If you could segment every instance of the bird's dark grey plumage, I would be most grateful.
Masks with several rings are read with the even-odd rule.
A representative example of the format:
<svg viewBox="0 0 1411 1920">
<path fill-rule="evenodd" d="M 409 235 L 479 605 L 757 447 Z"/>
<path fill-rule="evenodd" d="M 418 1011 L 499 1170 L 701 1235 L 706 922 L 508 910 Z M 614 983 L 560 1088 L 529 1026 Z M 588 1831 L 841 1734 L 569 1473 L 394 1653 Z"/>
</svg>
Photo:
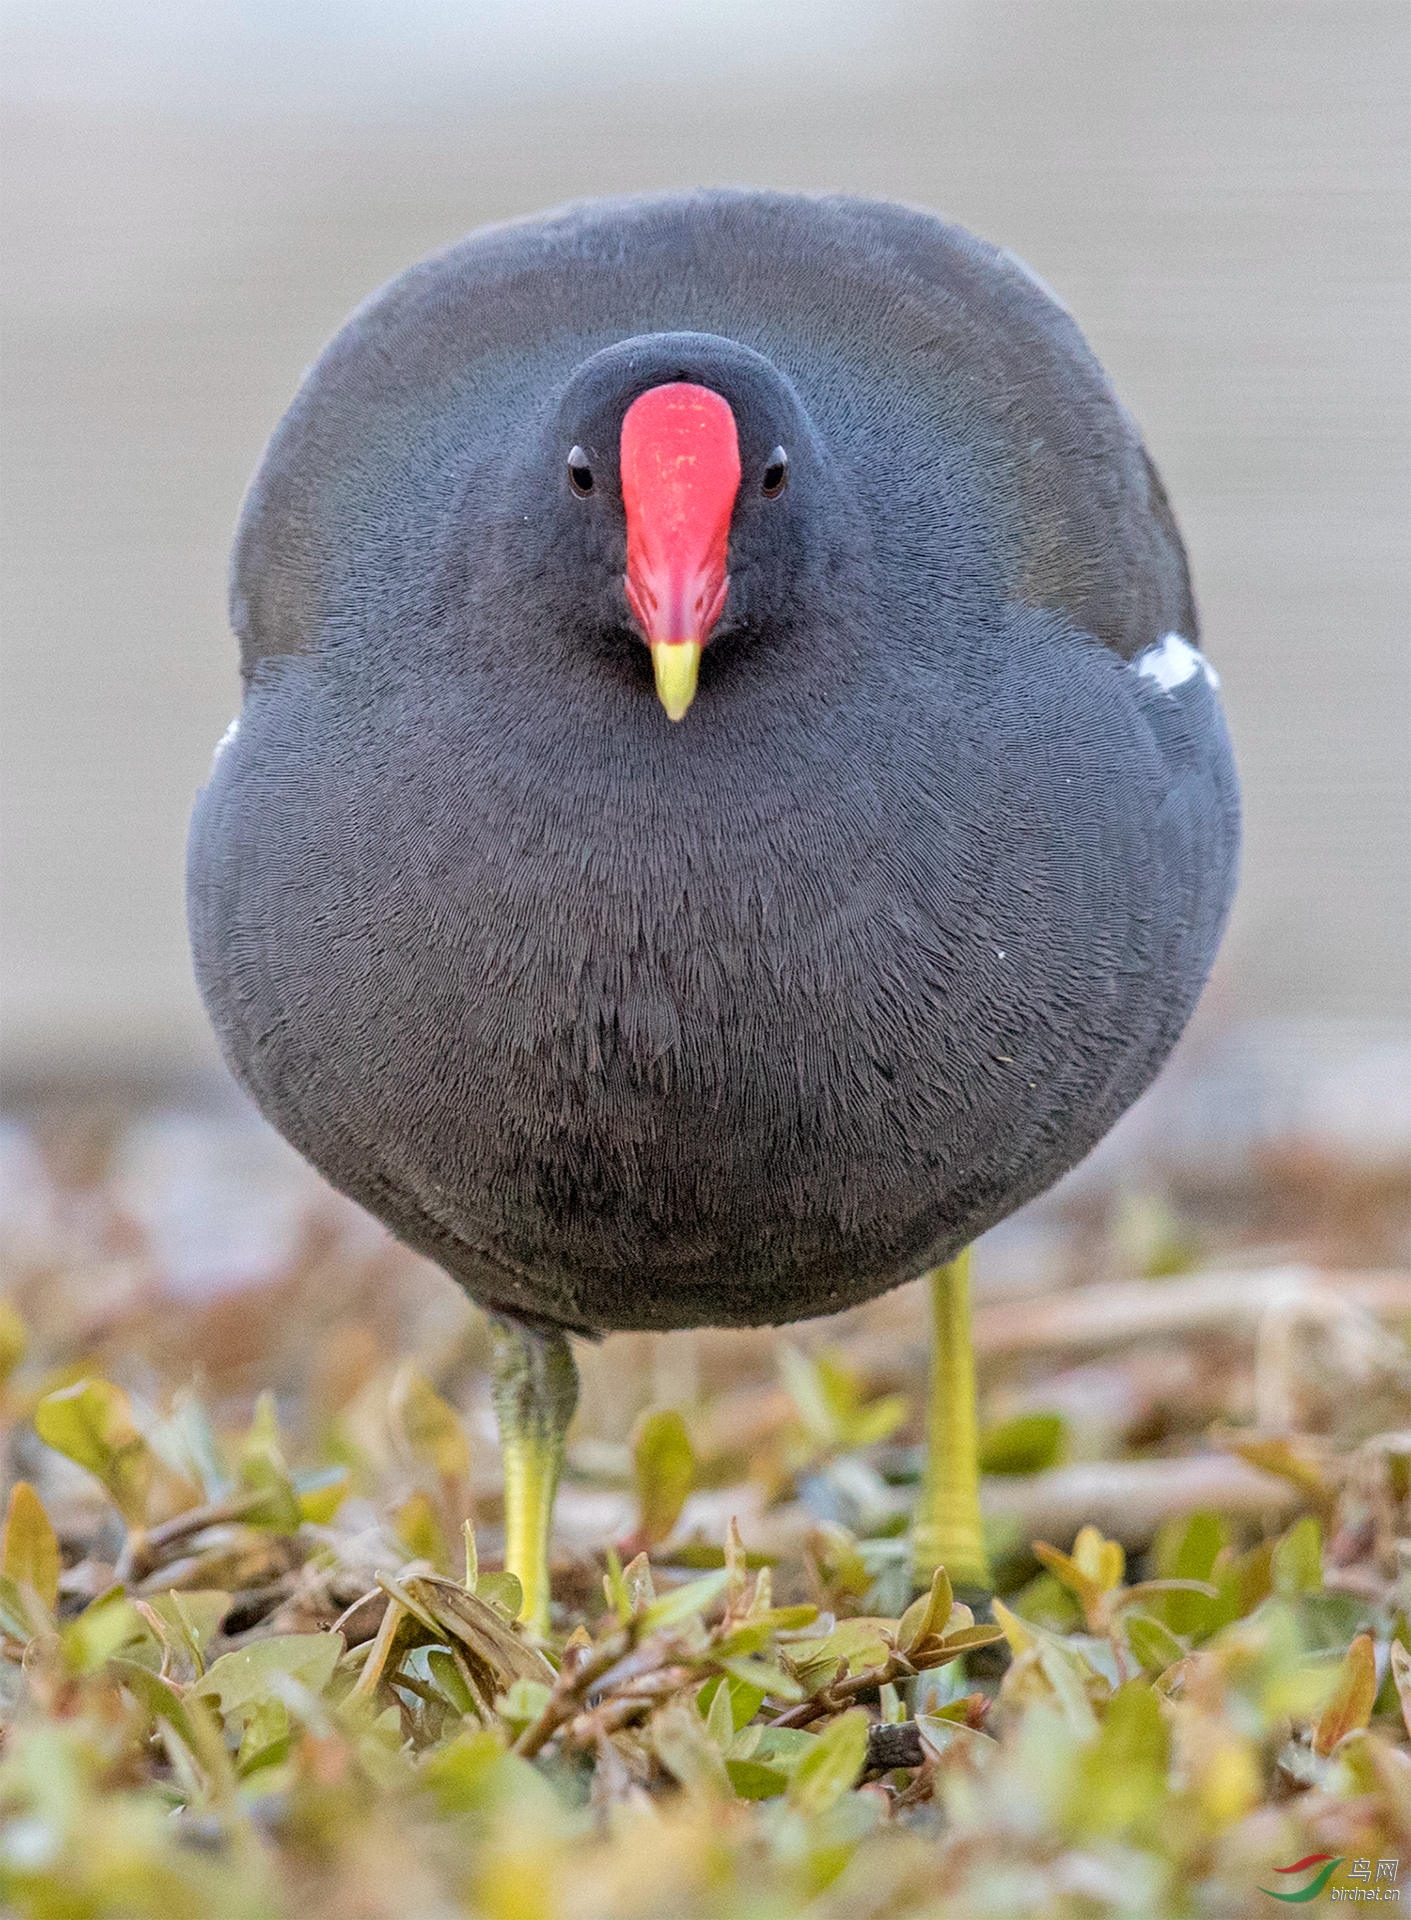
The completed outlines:
<svg viewBox="0 0 1411 1920">
<path fill-rule="evenodd" d="M 483 231 L 402 276 L 354 315 L 306 380 L 259 470 L 239 532 L 232 597 L 247 683 L 242 715 L 198 803 L 190 849 L 190 922 L 200 984 L 229 1061 L 269 1118 L 322 1172 L 493 1307 L 531 1321 L 588 1329 L 785 1321 L 854 1303 L 945 1258 L 1072 1166 L 1151 1080 L 1189 1016 L 1211 962 L 1234 885 L 1236 784 L 1212 675 L 1166 636 L 1198 640 L 1182 548 L 1155 469 L 1071 317 L 1016 260 L 926 213 L 850 199 L 715 192 L 591 204 Z M 680 726 L 666 720 L 625 609 L 612 425 L 644 385 L 683 377 L 723 391 L 739 414 L 746 472 L 775 428 L 793 441 L 785 512 L 768 521 L 744 486 L 731 540 L 731 609 L 706 651 L 697 700 Z M 562 464 L 584 419 L 601 442 L 597 518 L 575 517 Z"/>
</svg>

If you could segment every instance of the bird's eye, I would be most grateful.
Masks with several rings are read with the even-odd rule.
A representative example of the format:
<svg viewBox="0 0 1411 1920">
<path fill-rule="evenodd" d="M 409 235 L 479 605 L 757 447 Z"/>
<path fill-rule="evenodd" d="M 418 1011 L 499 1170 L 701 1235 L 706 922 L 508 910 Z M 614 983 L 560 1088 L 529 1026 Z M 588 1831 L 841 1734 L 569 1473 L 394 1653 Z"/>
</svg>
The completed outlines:
<svg viewBox="0 0 1411 1920">
<path fill-rule="evenodd" d="M 783 492 L 787 484 L 789 464 L 787 454 L 781 445 L 773 450 L 763 474 L 761 484 L 761 491 L 766 498 L 776 498 Z"/>
<path fill-rule="evenodd" d="M 581 446 L 575 445 L 570 451 L 567 464 L 570 484 L 574 492 L 580 496 L 586 496 L 592 492 L 594 484 L 593 475 L 585 453 Z"/>
</svg>

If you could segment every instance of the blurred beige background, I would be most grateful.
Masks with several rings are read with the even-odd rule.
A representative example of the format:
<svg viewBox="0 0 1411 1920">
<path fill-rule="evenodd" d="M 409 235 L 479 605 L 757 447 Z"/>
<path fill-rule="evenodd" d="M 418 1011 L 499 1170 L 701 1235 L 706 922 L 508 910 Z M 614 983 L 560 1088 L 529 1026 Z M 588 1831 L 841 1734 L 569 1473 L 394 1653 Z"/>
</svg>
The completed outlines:
<svg viewBox="0 0 1411 1920">
<path fill-rule="evenodd" d="M 1181 516 L 1243 766 L 1248 826 L 1244 886 L 1216 997 L 1228 1017 L 1382 1029 L 1406 1017 L 1411 886 L 1408 781 L 1408 124 L 1411 12 L 1402 0 L 880 0 L 553 0 L 541 5 L 440 0 L 10 1 L 5 68 L 4 1016 L 11 1085 L 118 1078 L 177 1083 L 213 1059 L 187 967 L 181 882 L 185 815 L 238 695 L 222 600 L 225 556 L 245 480 L 305 366 L 351 305 L 406 263 L 475 225 L 583 194 L 718 181 L 848 190 L 928 203 L 1016 250 L 1070 303 L 1147 434 Z"/>
</svg>

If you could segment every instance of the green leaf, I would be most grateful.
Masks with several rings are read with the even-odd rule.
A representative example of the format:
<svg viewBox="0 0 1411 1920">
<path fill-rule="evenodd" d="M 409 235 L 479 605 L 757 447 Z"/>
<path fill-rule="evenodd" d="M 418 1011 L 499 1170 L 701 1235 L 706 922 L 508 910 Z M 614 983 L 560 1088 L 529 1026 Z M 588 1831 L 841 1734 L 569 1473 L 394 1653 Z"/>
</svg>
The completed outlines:
<svg viewBox="0 0 1411 1920">
<path fill-rule="evenodd" d="M 880 1664 L 892 1653 L 894 1622 L 869 1616 L 857 1616 L 840 1622 L 829 1632 L 817 1638 L 805 1637 L 792 1642 L 789 1649 L 791 1660 L 798 1664 L 822 1660 L 835 1667 L 839 1660 L 844 1660 L 851 1672 Z"/>
<path fill-rule="evenodd" d="M 1132 1652 L 1146 1674 L 1157 1676 L 1185 1657 L 1185 1649 L 1169 1628 L 1155 1618 L 1135 1608 L 1123 1614 L 1123 1629 Z"/>
<path fill-rule="evenodd" d="M 1010 1597 L 1015 1614 L 1024 1620 L 1060 1632 L 1073 1631 L 1081 1620 L 1081 1611 L 1073 1594 L 1047 1570 L 1042 1570 Z"/>
<path fill-rule="evenodd" d="M 792 1398 L 807 1433 L 821 1448 L 836 1444 L 838 1439 L 837 1423 L 822 1372 L 815 1360 L 789 1342 L 780 1342 L 778 1359 L 785 1385 Z"/>
<path fill-rule="evenodd" d="M 710 1737 L 706 1725 L 688 1702 L 677 1698 L 655 1714 L 649 1726 L 653 1748 L 662 1765 L 688 1790 L 710 1797 L 719 1797 L 732 1791 L 722 1755 Z"/>
<path fill-rule="evenodd" d="M 943 1634 L 954 1603 L 952 1585 L 944 1567 L 936 1567 L 929 1592 L 912 1602 L 901 1617 L 896 1634 L 897 1645 L 906 1651 L 933 1635 Z"/>
<path fill-rule="evenodd" d="M 340 1633 L 323 1633 L 281 1635 L 254 1641 L 217 1658 L 193 1689 L 196 1693 L 215 1698 L 224 1714 L 252 1707 L 271 1697 L 272 1683 L 283 1675 L 295 1679 L 312 1694 L 322 1694 L 345 1647 Z"/>
<path fill-rule="evenodd" d="M 1075 1814 L 1085 1831 L 1112 1835 L 1124 1834 L 1151 1821 L 1159 1813 L 1164 1801 L 1170 1740 L 1157 1696 L 1144 1680 L 1134 1680 L 1119 1688 L 1107 1703 L 1097 1740 L 1081 1755 L 1076 1780 Z"/>
<path fill-rule="evenodd" d="M 798 1604 L 768 1608 L 764 1613 L 754 1616 L 755 1623 L 767 1625 L 771 1632 L 796 1634 L 805 1628 L 814 1624 L 819 1618 L 819 1607 L 812 1603 Z"/>
<path fill-rule="evenodd" d="M 1336 1505 L 1336 1490 L 1330 1483 L 1320 1463 L 1288 1438 L 1278 1436 L 1233 1442 L 1230 1450 L 1254 1466 L 1284 1479 L 1297 1488 L 1311 1507 L 1323 1518 L 1331 1515 Z"/>
<path fill-rule="evenodd" d="M 703 1719 L 708 1719 L 712 1708 L 720 1692 L 728 1683 L 728 1677 L 722 1674 L 713 1674 L 704 1681 L 696 1691 L 695 1698 L 697 1709 Z"/>
<path fill-rule="evenodd" d="M 996 1623 L 1000 1626 L 1013 1654 L 1016 1658 L 1036 1649 L 1040 1640 L 1040 1632 L 1027 1621 L 1012 1611 L 996 1596 L 992 1599 L 991 1604 Z"/>
<path fill-rule="evenodd" d="M 989 1428 L 981 1435 L 979 1443 L 979 1465 L 982 1472 L 1003 1475 L 1026 1475 L 1046 1470 L 1059 1462 L 1067 1451 L 1068 1429 L 1064 1416 L 1054 1412 L 1036 1412 L 1021 1415 Z"/>
<path fill-rule="evenodd" d="M 35 1490 L 27 1481 L 17 1481 L 11 1492 L 0 1551 L 0 1571 L 18 1584 L 29 1588 L 51 1614 L 57 1606 L 61 1562 L 58 1541 L 47 1514 Z"/>
<path fill-rule="evenodd" d="M 1274 1591 L 1286 1598 L 1321 1591 L 1323 1584 L 1322 1553 L 1322 1533 L 1317 1519 L 1308 1514 L 1295 1521 L 1273 1549 L 1272 1576 Z"/>
<path fill-rule="evenodd" d="M 748 1557 L 740 1532 L 737 1519 L 733 1514 L 727 1523 L 722 1562 L 713 1564 L 723 1564 L 729 1572 L 728 1591 L 729 1596 L 728 1605 L 733 1607 L 745 1589 L 748 1564 Z"/>
<path fill-rule="evenodd" d="M 1111 1602 L 1111 1613 L 1114 1618 L 1134 1605 L 1144 1605 L 1171 1592 L 1193 1592 L 1213 1603 L 1219 1600 L 1219 1588 L 1211 1582 L 1159 1578 L 1139 1582 L 1116 1593 Z"/>
<path fill-rule="evenodd" d="M 1251 1614 L 1273 1591 L 1273 1558 L 1278 1542 L 1264 1539 L 1242 1554 L 1222 1553 L 1213 1572 L 1220 1596 L 1207 1623 L 1211 1631 Z"/>
<path fill-rule="evenodd" d="M 220 1500 L 232 1491 L 232 1482 L 225 1468 L 209 1412 L 198 1395 L 189 1389 L 181 1389 L 174 1395 L 171 1413 L 154 1427 L 148 1436 L 152 1448 L 173 1473 L 201 1489 L 208 1501 Z"/>
<path fill-rule="evenodd" d="M 283 1455 L 274 1396 L 267 1391 L 259 1394 L 251 1427 L 242 1447 L 238 1473 L 239 1486 L 262 1496 L 259 1502 L 242 1516 L 247 1525 L 282 1534 L 296 1533 L 302 1521 L 301 1506 Z"/>
<path fill-rule="evenodd" d="M 279 1426 L 277 1401 L 273 1392 L 265 1388 L 257 1396 L 250 1426 L 243 1445 L 245 1451 L 276 1458 L 283 1464 L 283 1447 Z"/>
<path fill-rule="evenodd" d="M 748 1757 L 770 1765 L 788 1774 L 815 1746 L 816 1738 L 814 1734 L 802 1729 L 764 1726 L 750 1731 L 758 1736 L 753 1742 Z"/>
<path fill-rule="evenodd" d="M 675 1544 L 668 1550 L 658 1555 L 659 1561 L 674 1567 L 699 1571 L 714 1569 L 731 1564 L 725 1548 L 694 1533 L 690 1537 Z M 777 1555 L 751 1549 L 741 1555 L 740 1566 L 742 1571 L 746 1566 L 751 1570 L 768 1568 L 777 1563 Z"/>
<path fill-rule="evenodd" d="M 788 1775 L 756 1760 L 740 1760 L 726 1759 L 725 1768 L 730 1785 L 737 1797 L 750 1801 L 771 1799 L 785 1792 L 788 1785 Z"/>
<path fill-rule="evenodd" d="M 836 1353 L 806 1354 L 789 1343 L 782 1344 L 779 1356 L 780 1369 L 809 1439 L 819 1451 L 868 1447 L 888 1438 L 906 1418 L 909 1406 L 903 1395 L 889 1395 L 865 1403 L 858 1378 Z"/>
<path fill-rule="evenodd" d="M 521 1676 L 515 1680 L 495 1704 L 500 1715 L 516 1730 L 537 1720 L 548 1704 L 551 1692 L 550 1684 Z"/>
<path fill-rule="evenodd" d="M 413 1560 L 427 1562 L 443 1573 L 448 1570 L 446 1544 L 435 1504 L 425 1490 L 418 1489 L 398 1507 L 393 1516 L 393 1526 L 398 1540 Z"/>
<path fill-rule="evenodd" d="M 292 1477 L 301 1521 L 324 1526 L 332 1520 L 350 1490 L 350 1476 L 347 1467 L 331 1466 L 323 1468 L 298 1472 Z"/>
<path fill-rule="evenodd" d="M 1411 1736 L 1411 1654 L 1399 1639 L 1394 1639 L 1390 1646 L 1390 1672 L 1407 1732 Z"/>
<path fill-rule="evenodd" d="M 553 1682 L 553 1670 L 542 1654 L 519 1635 L 512 1621 L 481 1597 L 489 1576 L 482 1576 L 475 1594 L 468 1593 L 460 1583 L 432 1575 L 406 1574 L 400 1585 L 382 1576 L 382 1585 L 396 1598 L 404 1598 L 411 1610 L 431 1623 L 434 1634 L 460 1646 L 472 1679 L 487 1705 L 519 1678 L 534 1682 Z"/>
<path fill-rule="evenodd" d="M 1312 1747 L 1316 1754 L 1327 1758 L 1347 1734 L 1365 1729 L 1370 1721 L 1377 1691 L 1375 1651 L 1371 1636 L 1363 1632 L 1353 1639 L 1339 1670 L 1334 1691 L 1313 1729 Z"/>
<path fill-rule="evenodd" d="M 672 1409 L 645 1412 L 637 1421 L 632 1438 L 633 1477 L 637 1496 L 641 1537 L 651 1546 L 666 1540 L 675 1526 L 694 1481 L 696 1462 L 682 1414 Z"/>
<path fill-rule="evenodd" d="M 714 1642 L 714 1650 L 719 1656 L 742 1657 L 757 1653 L 767 1645 L 773 1636 L 767 1624 L 762 1620 L 744 1622 Z"/>
<path fill-rule="evenodd" d="M 998 1624 L 977 1623 L 955 1629 L 945 1634 L 939 1641 L 932 1639 L 912 1653 L 918 1668 L 928 1669 L 944 1664 L 966 1652 L 995 1644 L 1006 1635 Z"/>
<path fill-rule="evenodd" d="M 134 1661 L 115 1657 L 111 1660 L 109 1670 L 147 1710 L 153 1719 L 166 1721 L 194 1754 L 200 1751 L 199 1739 L 185 1705 L 175 1687 L 155 1673 Z"/>
<path fill-rule="evenodd" d="M 6 1383 L 23 1357 L 27 1344 L 27 1332 L 24 1321 L 9 1297 L 0 1297 L 0 1387 Z"/>
<path fill-rule="evenodd" d="M 1198 1510 L 1185 1517 L 1166 1522 L 1159 1532 L 1152 1551 L 1152 1565 L 1157 1576 L 1209 1580 L 1212 1575 L 1217 1556 L 1228 1543 L 1228 1529 L 1224 1517 L 1212 1510 Z"/>
<path fill-rule="evenodd" d="M 1039 1651 L 1039 1664 L 1055 1695 L 1071 1728 L 1082 1736 L 1096 1729 L 1096 1719 L 1089 1692 L 1088 1683 L 1093 1670 L 1082 1656 L 1055 1640 L 1047 1638 Z"/>
<path fill-rule="evenodd" d="M 66 1665 L 75 1673 L 92 1673 L 101 1668 L 111 1656 L 132 1642 L 145 1639 L 151 1644 L 147 1624 L 120 1587 L 115 1588 L 94 1601 L 75 1619 L 67 1623 L 60 1632 Z"/>
<path fill-rule="evenodd" d="M 1119 1542 L 1105 1538 L 1095 1526 L 1087 1525 L 1079 1530 L 1070 1556 L 1044 1541 L 1034 1541 L 1033 1551 L 1042 1564 L 1080 1600 L 1090 1632 L 1105 1632 L 1109 1611 L 1108 1595 L 1115 1595 L 1121 1584 L 1125 1568 L 1125 1553 Z"/>
<path fill-rule="evenodd" d="M 505 1569 L 479 1575 L 475 1589 L 476 1597 L 494 1607 L 512 1621 L 518 1619 L 523 1603 L 523 1590 L 519 1577 Z"/>
<path fill-rule="evenodd" d="M 777 1666 L 759 1659 L 726 1657 L 719 1663 L 732 1678 L 732 1684 L 744 1687 L 750 1695 L 760 1696 L 744 1717 L 748 1719 L 764 1696 L 787 1703 L 796 1703 L 805 1697 L 804 1690 L 797 1681 Z"/>
<path fill-rule="evenodd" d="M 649 1556 L 644 1550 L 634 1556 L 623 1571 L 623 1578 L 633 1616 L 642 1613 L 651 1606 L 656 1597 Z"/>
<path fill-rule="evenodd" d="M 836 1606 L 843 1602 L 858 1599 L 868 1591 L 872 1581 L 872 1574 L 855 1538 L 850 1530 L 835 1522 L 823 1522 L 813 1530 L 809 1540 L 809 1555 L 815 1564 L 828 1606 Z"/>
<path fill-rule="evenodd" d="M 148 1603 L 160 1622 L 170 1645 L 183 1650 L 195 1676 L 199 1677 L 205 1670 L 205 1652 L 231 1605 L 231 1595 L 223 1591 L 194 1589 L 180 1590 L 171 1589 L 167 1594 L 154 1596 Z"/>
<path fill-rule="evenodd" d="M 505 1752 L 499 1737 L 489 1729 L 468 1729 L 429 1751 L 422 1764 L 421 1774 L 443 1815 L 450 1817 L 466 1814 L 480 1806 L 517 1764 Z"/>
<path fill-rule="evenodd" d="M 400 1368 L 391 1388 L 390 1407 L 402 1441 L 413 1459 L 431 1470 L 439 1479 L 460 1482 L 470 1475 L 471 1458 L 469 1442 L 460 1417 L 410 1361 Z"/>
<path fill-rule="evenodd" d="M 427 1667 L 438 1688 L 451 1705 L 463 1715 L 475 1715 L 476 1705 L 473 1695 L 450 1650 L 434 1646 L 427 1649 L 425 1655 Z"/>
<path fill-rule="evenodd" d="M 701 1617 L 723 1593 L 729 1581 L 729 1569 L 722 1568 L 672 1590 L 650 1604 L 643 1617 L 643 1630 L 648 1633 L 679 1625 L 690 1619 Z"/>
<path fill-rule="evenodd" d="M 728 1694 L 733 1729 L 737 1732 L 747 1726 L 772 1688 L 751 1667 L 747 1673 L 733 1672 L 728 1675 L 721 1690 Z M 778 1678 L 786 1679 L 781 1673 Z M 785 1681 L 792 1687 L 794 1683 Z"/>
<path fill-rule="evenodd" d="M 286 1758 L 292 1743 L 292 1728 L 288 1706 L 284 1699 L 273 1693 L 247 1706 L 239 1715 L 242 1730 L 237 1759 L 237 1770 L 242 1780 L 261 1768 L 276 1764 Z"/>
<path fill-rule="evenodd" d="M 940 1757 L 955 1745 L 968 1745 L 974 1748 L 993 1748 L 997 1743 L 993 1736 L 968 1724 L 964 1717 L 966 1707 L 964 1701 L 959 1701 L 937 1713 L 917 1713 L 915 1720 L 924 1748 L 934 1756 Z"/>
<path fill-rule="evenodd" d="M 633 1617 L 634 1609 L 631 1595 L 628 1589 L 623 1568 L 615 1548 L 608 1546 L 606 1557 L 606 1569 L 603 1582 L 605 1598 L 608 1606 L 616 1615 L 621 1624 L 625 1624 Z"/>
<path fill-rule="evenodd" d="M 817 1356 L 816 1364 L 839 1444 L 856 1449 L 880 1443 L 894 1433 L 907 1416 L 908 1402 L 902 1394 L 885 1395 L 869 1402 L 864 1400 L 860 1379 L 836 1351 L 825 1351 Z"/>
<path fill-rule="evenodd" d="M 1077 1532 L 1072 1551 L 1073 1563 L 1105 1593 L 1113 1591 L 1121 1584 L 1125 1570 L 1125 1553 L 1119 1541 L 1106 1538 L 1096 1526 L 1086 1525 Z"/>
<path fill-rule="evenodd" d="M 0 1571 L 0 1631 L 17 1641 L 24 1642 L 52 1630 L 54 1623 L 31 1592 L 21 1588 L 11 1577 Z"/>
<path fill-rule="evenodd" d="M 849 1425 L 848 1444 L 851 1448 L 862 1449 L 881 1444 L 892 1436 L 905 1421 L 909 1412 L 909 1403 L 903 1394 L 880 1396 L 857 1411 Z"/>
<path fill-rule="evenodd" d="M 716 1688 L 704 1718 L 708 1736 L 723 1755 L 729 1752 L 736 1732 L 729 1691 L 730 1681 L 728 1676 L 724 1683 Z"/>
<path fill-rule="evenodd" d="M 302 1511 L 299 1499 L 287 1472 L 271 1460 L 248 1456 L 240 1462 L 240 1484 L 248 1490 L 261 1495 L 261 1499 L 241 1516 L 245 1523 L 257 1529 L 287 1535 L 295 1534 L 302 1522 Z"/>
<path fill-rule="evenodd" d="M 34 1426 L 42 1441 L 95 1475 L 129 1524 L 141 1525 L 156 1464 L 155 1458 L 135 1424 L 126 1394 L 106 1380 L 89 1378 L 44 1396 L 34 1409 Z"/>
<path fill-rule="evenodd" d="M 817 1606 L 803 1605 L 783 1608 L 769 1607 L 757 1615 L 753 1615 L 714 1643 L 714 1651 L 721 1656 L 749 1655 L 760 1651 L 779 1633 L 795 1633 L 816 1621 L 818 1614 Z"/>
<path fill-rule="evenodd" d="M 1121 1269 L 1155 1279 L 1187 1272 L 1199 1261 L 1202 1246 L 1169 1203 L 1157 1194 L 1133 1192 L 1120 1197 L 1110 1229 Z"/>
<path fill-rule="evenodd" d="M 892 1652 L 893 1623 L 868 1617 L 857 1617 L 840 1623 L 827 1635 L 799 1639 L 790 1643 L 788 1653 L 790 1666 L 796 1669 L 806 1692 L 832 1680 L 840 1662 L 853 1674 L 886 1663 Z"/>
<path fill-rule="evenodd" d="M 813 1749 L 802 1758 L 794 1770 L 788 1786 L 788 1801 L 801 1815 L 814 1816 L 827 1810 L 856 1783 L 865 1763 L 869 1721 L 864 1709 L 854 1707 L 835 1720 L 817 1738 Z"/>
<path fill-rule="evenodd" d="M 1218 1558 L 1229 1545 L 1228 1525 L 1222 1515 L 1210 1510 L 1201 1510 L 1167 1523 L 1159 1533 L 1153 1549 L 1152 1564 L 1157 1577 L 1214 1581 L 1219 1584 L 1215 1571 Z M 1203 1637 L 1213 1630 L 1224 1610 L 1196 1591 L 1171 1591 L 1152 1601 L 1148 1610 L 1177 1635 Z"/>
</svg>

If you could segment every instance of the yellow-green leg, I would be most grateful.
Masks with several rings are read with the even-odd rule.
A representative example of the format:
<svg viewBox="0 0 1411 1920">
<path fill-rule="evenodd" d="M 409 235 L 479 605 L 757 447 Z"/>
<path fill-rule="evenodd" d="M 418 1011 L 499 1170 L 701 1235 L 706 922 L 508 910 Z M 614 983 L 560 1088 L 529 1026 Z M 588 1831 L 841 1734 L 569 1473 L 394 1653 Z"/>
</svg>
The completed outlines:
<svg viewBox="0 0 1411 1920">
<path fill-rule="evenodd" d="M 506 1569 L 518 1578 L 524 1594 L 519 1618 L 535 1633 L 546 1634 L 549 1623 L 549 1547 L 555 1495 L 564 1455 L 566 1434 L 578 1397 L 578 1376 L 568 1341 L 562 1333 L 541 1331 L 511 1320 L 493 1319 L 494 1401 L 501 1437 L 505 1491 Z"/>
<path fill-rule="evenodd" d="M 932 1347 L 925 1421 L 925 1452 L 922 1485 L 913 1528 L 913 1570 L 918 1586 L 928 1585 L 937 1566 L 945 1565 L 953 1584 L 988 1588 L 992 1585 L 980 1515 L 975 1375 L 970 1320 L 969 1250 L 928 1276 L 932 1316 Z"/>
</svg>

